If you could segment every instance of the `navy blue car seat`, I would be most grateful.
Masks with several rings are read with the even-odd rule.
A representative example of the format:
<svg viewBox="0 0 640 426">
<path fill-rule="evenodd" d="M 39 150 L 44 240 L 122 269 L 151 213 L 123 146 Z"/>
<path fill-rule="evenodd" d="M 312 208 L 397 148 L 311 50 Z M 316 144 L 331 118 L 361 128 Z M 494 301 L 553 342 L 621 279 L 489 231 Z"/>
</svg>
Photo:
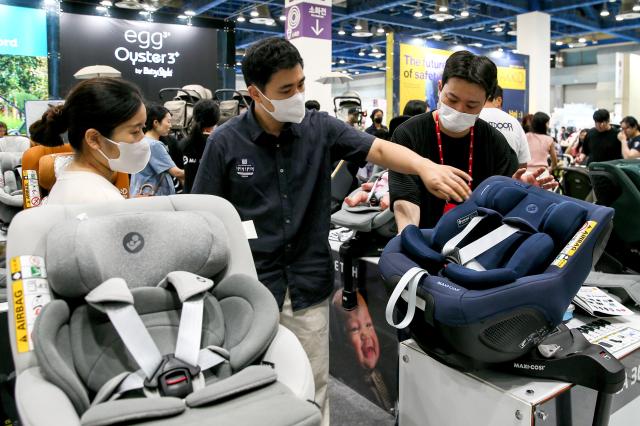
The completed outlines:
<svg viewBox="0 0 640 426">
<path fill-rule="evenodd" d="M 497 176 L 488 179 L 475 189 L 469 199 L 443 216 L 434 229 L 420 229 L 412 225 L 388 243 L 379 261 L 379 267 L 386 284 L 393 290 L 387 308 L 387 322 L 399 328 L 409 327 L 412 336 L 426 351 L 440 344 L 439 351 L 452 356 L 444 361 L 454 365 L 461 359 L 477 364 L 509 361 L 523 355 L 536 345 L 561 322 L 564 312 L 586 278 L 593 264 L 601 254 L 612 227 L 613 210 L 557 194 L 504 177 Z M 407 314 L 399 324 L 393 324 L 393 313 L 396 305 Z"/>
</svg>

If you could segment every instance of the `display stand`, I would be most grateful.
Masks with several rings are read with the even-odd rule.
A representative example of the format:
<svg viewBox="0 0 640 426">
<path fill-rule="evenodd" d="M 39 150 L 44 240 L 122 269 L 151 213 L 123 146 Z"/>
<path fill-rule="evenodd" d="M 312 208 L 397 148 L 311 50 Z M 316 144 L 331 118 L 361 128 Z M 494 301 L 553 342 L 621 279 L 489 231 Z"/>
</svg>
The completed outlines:
<svg viewBox="0 0 640 426">
<path fill-rule="evenodd" d="M 486 370 L 470 373 L 464 373 L 446 366 L 426 355 L 412 339 L 400 343 L 399 366 L 399 426 L 428 425 L 448 426 L 472 424 L 509 425 L 537 425 L 578 426 L 591 424 L 596 409 L 611 412 L 609 426 L 637 426 L 640 415 L 640 343 L 625 347 L 613 353 L 625 365 L 627 378 L 624 387 L 605 404 L 596 404 L 596 392 L 581 386 L 547 380 L 540 380 L 515 376 L 494 371 Z M 640 329 L 640 314 L 609 321 Z M 573 327 L 582 326 L 584 318 L 568 323 Z"/>
</svg>

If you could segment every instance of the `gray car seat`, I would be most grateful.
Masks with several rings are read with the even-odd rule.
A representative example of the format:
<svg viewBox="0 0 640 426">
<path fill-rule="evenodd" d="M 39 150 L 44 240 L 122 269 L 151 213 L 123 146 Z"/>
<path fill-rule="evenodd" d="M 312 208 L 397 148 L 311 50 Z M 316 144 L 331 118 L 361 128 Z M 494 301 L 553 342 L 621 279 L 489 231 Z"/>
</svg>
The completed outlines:
<svg viewBox="0 0 640 426">
<path fill-rule="evenodd" d="M 331 223 L 336 226 L 345 227 L 355 231 L 366 233 L 372 232 L 377 234 L 384 238 L 390 239 L 397 234 L 397 228 L 395 222 L 394 215 L 390 208 L 382 210 L 379 206 L 374 206 L 363 204 L 352 207 L 343 202 L 340 210 L 332 214 L 331 219 Z M 369 182 L 375 182 L 385 171 L 380 169 L 375 169 Z M 363 190 L 359 188 L 350 193 L 349 197 Z"/>
<path fill-rule="evenodd" d="M 0 221 L 3 227 L 10 223 L 15 214 L 22 209 L 23 204 L 21 167 L 23 153 L 29 148 L 30 142 L 28 138 L 20 136 L 6 136 L 0 139 Z"/>
<path fill-rule="evenodd" d="M 127 200 L 113 203 L 78 206 L 49 205 L 20 212 L 9 227 L 7 253 L 11 266 L 6 277 L 11 284 L 9 295 L 9 334 L 17 374 L 16 399 L 21 420 L 26 425 L 103 425 L 119 423 L 187 425 L 319 425 L 321 412 L 311 402 L 314 386 L 307 357 L 292 333 L 278 325 L 278 307 L 270 292 L 258 281 L 250 251 L 237 211 L 227 201 L 213 196 L 181 195 Z"/>
</svg>

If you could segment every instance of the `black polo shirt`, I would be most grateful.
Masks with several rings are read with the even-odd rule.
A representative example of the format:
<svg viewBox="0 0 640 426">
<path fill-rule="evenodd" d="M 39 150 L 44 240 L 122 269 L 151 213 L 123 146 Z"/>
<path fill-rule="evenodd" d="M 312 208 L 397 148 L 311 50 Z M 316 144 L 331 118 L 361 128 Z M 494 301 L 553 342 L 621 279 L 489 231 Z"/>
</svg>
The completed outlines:
<svg viewBox="0 0 640 426">
<path fill-rule="evenodd" d="M 512 176 L 518 168 L 518 160 L 515 152 L 511 149 L 503 135 L 482 119 L 478 119 L 474 126 L 474 145 L 472 177 L 473 190 L 487 178 L 496 175 Z M 396 200 L 405 200 L 420 206 L 420 228 L 433 228 L 442 215 L 445 202 L 429 193 L 419 177 L 390 172 L 389 177 L 391 207 Z M 440 160 L 434 119 L 432 113 L 428 112 L 411 118 L 396 129 L 392 138 L 394 142 L 404 146 L 438 164 Z M 453 138 L 441 132 L 444 163 L 468 173 L 469 163 L 470 135 L 459 138 Z"/>
<path fill-rule="evenodd" d="M 617 136 L 617 131 L 612 128 L 604 132 L 600 132 L 593 127 L 587 134 L 583 144 L 583 152 L 588 158 L 588 163 L 595 162 L 601 162 L 619 159 L 623 158 L 620 143 Z"/>
<path fill-rule="evenodd" d="M 322 112 L 308 110 L 301 124 L 286 125 L 279 137 L 267 134 L 256 120 L 253 109 L 232 119 L 216 130 L 209 138 L 191 192 L 217 195 L 226 198 L 236 207 L 243 221 L 253 220 L 258 238 L 249 241 L 260 280 L 270 289 L 281 308 L 288 287 L 295 311 L 321 302 L 329 296 L 333 287 L 333 276 L 328 238 L 330 218 L 331 183 L 332 161 L 344 159 L 364 166 L 374 137 L 358 130 Z"/>
</svg>

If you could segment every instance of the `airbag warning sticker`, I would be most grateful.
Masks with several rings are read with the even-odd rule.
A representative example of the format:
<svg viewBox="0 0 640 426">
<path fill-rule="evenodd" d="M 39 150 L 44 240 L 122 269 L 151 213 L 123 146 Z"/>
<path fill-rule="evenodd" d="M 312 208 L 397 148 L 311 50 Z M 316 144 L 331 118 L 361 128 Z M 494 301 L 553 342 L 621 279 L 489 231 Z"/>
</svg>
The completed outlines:
<svg viewBox="0 0 640 426">
<path fill-rule="evenodd" d="M 10 262 L 12 285 L 11 289 L 13 298 L 15 330 L 18 353 L 27 352 L 33 349 L 33 343 L 31 337 L 35 322 L 43 307 L 52 300 L 48 283 L 46 279 L 46 272 L 43 258 L 35 256 L 21 256 L 12 258 Z"/>
<path fill-rule="evenodd" d="M 562 268 L 566 265 L 569 260 L 578 250 L 593 229 L 597 226 L 597 222 L 593 221 L 587 221 L 576 233 L 570 241 L 565 246 L 552 263 L 552 265 Z"/>
</svg>

